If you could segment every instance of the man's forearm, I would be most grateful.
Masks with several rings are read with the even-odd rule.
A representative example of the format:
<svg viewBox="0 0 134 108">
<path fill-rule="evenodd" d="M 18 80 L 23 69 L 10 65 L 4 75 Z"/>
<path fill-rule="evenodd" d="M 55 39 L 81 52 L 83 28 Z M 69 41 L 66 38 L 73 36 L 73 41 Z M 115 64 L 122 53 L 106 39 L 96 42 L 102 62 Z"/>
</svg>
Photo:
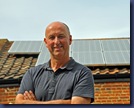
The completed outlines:
<svg viewBox="0 0 134 108">
<path fill-rule="evenodd" d="M 71 104 L 71 100 L 52 100 L 50 101 L 37 101 L 37 104 Z M 36 102 L 35 103 L 36 105 Z"/>
<path fill-rule="evenodd" d="M 68 100 L 61 100 L 63 99 L 56 100 L 44 101 L 40 101 L 36 100 L 36 98 L 32 91 L 25 91 L 25 93 L 23 94 L 18 94 L 16 97 L 15 103 L 18 104 L 71 104 L 71 100 L 70 99 Z"/>
<path fill-rule="evenodd" d="M 19 100 L 21 101 L 16 101 L 16 104 L 71 104 L 71 100 L 57 100 L 45 101 L 41 101 L 27 100 Z"/>
</svg>

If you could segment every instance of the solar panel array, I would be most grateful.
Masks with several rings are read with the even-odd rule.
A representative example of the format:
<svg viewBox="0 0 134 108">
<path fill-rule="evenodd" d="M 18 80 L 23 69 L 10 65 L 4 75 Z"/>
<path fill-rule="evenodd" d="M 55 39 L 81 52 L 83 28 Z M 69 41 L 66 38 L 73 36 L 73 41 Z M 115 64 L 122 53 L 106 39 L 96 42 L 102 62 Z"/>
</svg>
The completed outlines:
<svg viewBox="0 0 134 108">
<path fill-rule="evenodd" d="M 44 64 L 43 63 L 48 61 L 50 59 L 50 55 L 49 52 L 44 43 L 42 45 L 42 49 L 38 57 L 36 64 L 36 66 L 40 64 Z"/>
<path fill-rule="evenodd" d="M 42 41 L 15 41 L 11 47 L 8 52 L 10 54 L 39 54 L 41 50 Z"/>
<path fill-rule="evenodd" d="M 113 65 L 124 64 L 128 65 L 126 64 L 130 64 L 130 44 L 128 39 L 118 39 L 114 40 L 101 40 L 102 44 L 102 47 L 103 51 L 106 64 L 107 65 Z"/>
<path fill-rule="evenodd" d="M 98 65 L 102 66 L 111 65 L 130 65 L 130 39 L 100 39 L 96 40 L 90 39 L 80 39 L 76 40 L 73 40 L 73 42 L 70 48 L 70 53 L 69 51 L 70 56 L 74 58 L 77 62 L 81 63 L 84 65 L 93 66 Z M 40 41 L 15 41 L 8 52 L 10 53 L 8 54 L 39 54 L 38 59 L 36 63 L 36 65 L 42 64 L 50 59 L 50 55 L 48 50 L 45 45 L 44 42 Z"/>
<path fill-rule="evenodd" d="M 95 64 L 100 65 L 98 64 L 102 65 L 106 65 L 105 64 L 103 57 L 102 49 L 100 43 L 101 45 L 100 40 L 74 40 L 72 45 L 71 48 L 72 55 L 71 55 L 76 61 L 85 65 L 90 65 L 88 64 L 93 65 Z"/>
<path fill-rule="evenodd" d="M 123 40 L 119 39 L 118 40 L 116 39 L 114 40 L 101 40 L 103 46 L 103 50 L 106 51 L 126 51 L 130 50 L 130 44 L 128 40 L 129 39 L 121 39 Z"/>
</svg>

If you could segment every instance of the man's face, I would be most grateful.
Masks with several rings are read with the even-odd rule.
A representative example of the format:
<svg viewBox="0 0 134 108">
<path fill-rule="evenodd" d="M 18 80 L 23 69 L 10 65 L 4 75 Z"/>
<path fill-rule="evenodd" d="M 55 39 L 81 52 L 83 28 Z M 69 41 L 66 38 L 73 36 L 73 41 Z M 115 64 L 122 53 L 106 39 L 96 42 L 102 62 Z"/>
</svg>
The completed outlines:
<svg viewBox="0 0 134 108">
<path fill-rule="evenodd" d="M 44 38 L 44 42 L 46 43 L 46 46 L 50 52 L 52 57 L 60 59 L 59 58 L 70 56 L 69 55 L 69 45 L 71 44 L 72 40 L 72 39 L 71 35 L 70 35 L 68 30 L 64 24 L 60 23 L 56 22 L 58 23 L 53 23 L 47 27 L 46 32 L 46 38 Z"/>
</svg>

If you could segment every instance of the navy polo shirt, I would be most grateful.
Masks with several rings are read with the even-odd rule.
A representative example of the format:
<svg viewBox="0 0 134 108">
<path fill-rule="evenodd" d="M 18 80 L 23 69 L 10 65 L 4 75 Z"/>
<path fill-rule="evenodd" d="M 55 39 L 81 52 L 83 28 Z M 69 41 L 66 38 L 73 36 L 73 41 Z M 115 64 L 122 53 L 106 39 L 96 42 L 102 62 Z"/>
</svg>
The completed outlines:
<svg viewBox="0 0 134 108">
<path fill-rule="evenodd" d="M 49 65 L 49 62 L 45 63 L 45 64 L 34 67 L 28 70 L 25 74 L 22 79 L 18 93 L 19 94 L 23 94 L 27 89 L 27 91 L 32 90 L 35 95 L 37 100 L 42 101 L 46 101 L 60 99 L 70 99 L 74 96 L 89 97 L 91 98 L 91 102 L 95 101 L 94 100 L 94 81 L 93 76 L 90 69 L 76 62 L 75 61 L 75 60 L 71 58 L 67 65 L 61 68 L 59 68 L 55 73 Z"/>
</svg>

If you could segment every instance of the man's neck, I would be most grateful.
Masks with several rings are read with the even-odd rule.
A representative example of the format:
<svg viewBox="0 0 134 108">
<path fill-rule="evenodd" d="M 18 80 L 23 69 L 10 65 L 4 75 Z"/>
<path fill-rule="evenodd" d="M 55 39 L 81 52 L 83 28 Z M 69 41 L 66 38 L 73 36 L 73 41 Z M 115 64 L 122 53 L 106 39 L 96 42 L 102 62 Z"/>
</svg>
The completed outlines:
<svg viewBox="0 0 134 108">
<path fill-rule="evenodd" d="M 67 64 L 70 59 L 70 57 L 68 57 L 64 59 L 55 59 L 51 58 L 51 63 L 50 61 L 51 64 L 50 65 L 54 72 L 56 72 L 56 70 L 57 70 L 62 67 L 63 67 Z"/>
</svg>

